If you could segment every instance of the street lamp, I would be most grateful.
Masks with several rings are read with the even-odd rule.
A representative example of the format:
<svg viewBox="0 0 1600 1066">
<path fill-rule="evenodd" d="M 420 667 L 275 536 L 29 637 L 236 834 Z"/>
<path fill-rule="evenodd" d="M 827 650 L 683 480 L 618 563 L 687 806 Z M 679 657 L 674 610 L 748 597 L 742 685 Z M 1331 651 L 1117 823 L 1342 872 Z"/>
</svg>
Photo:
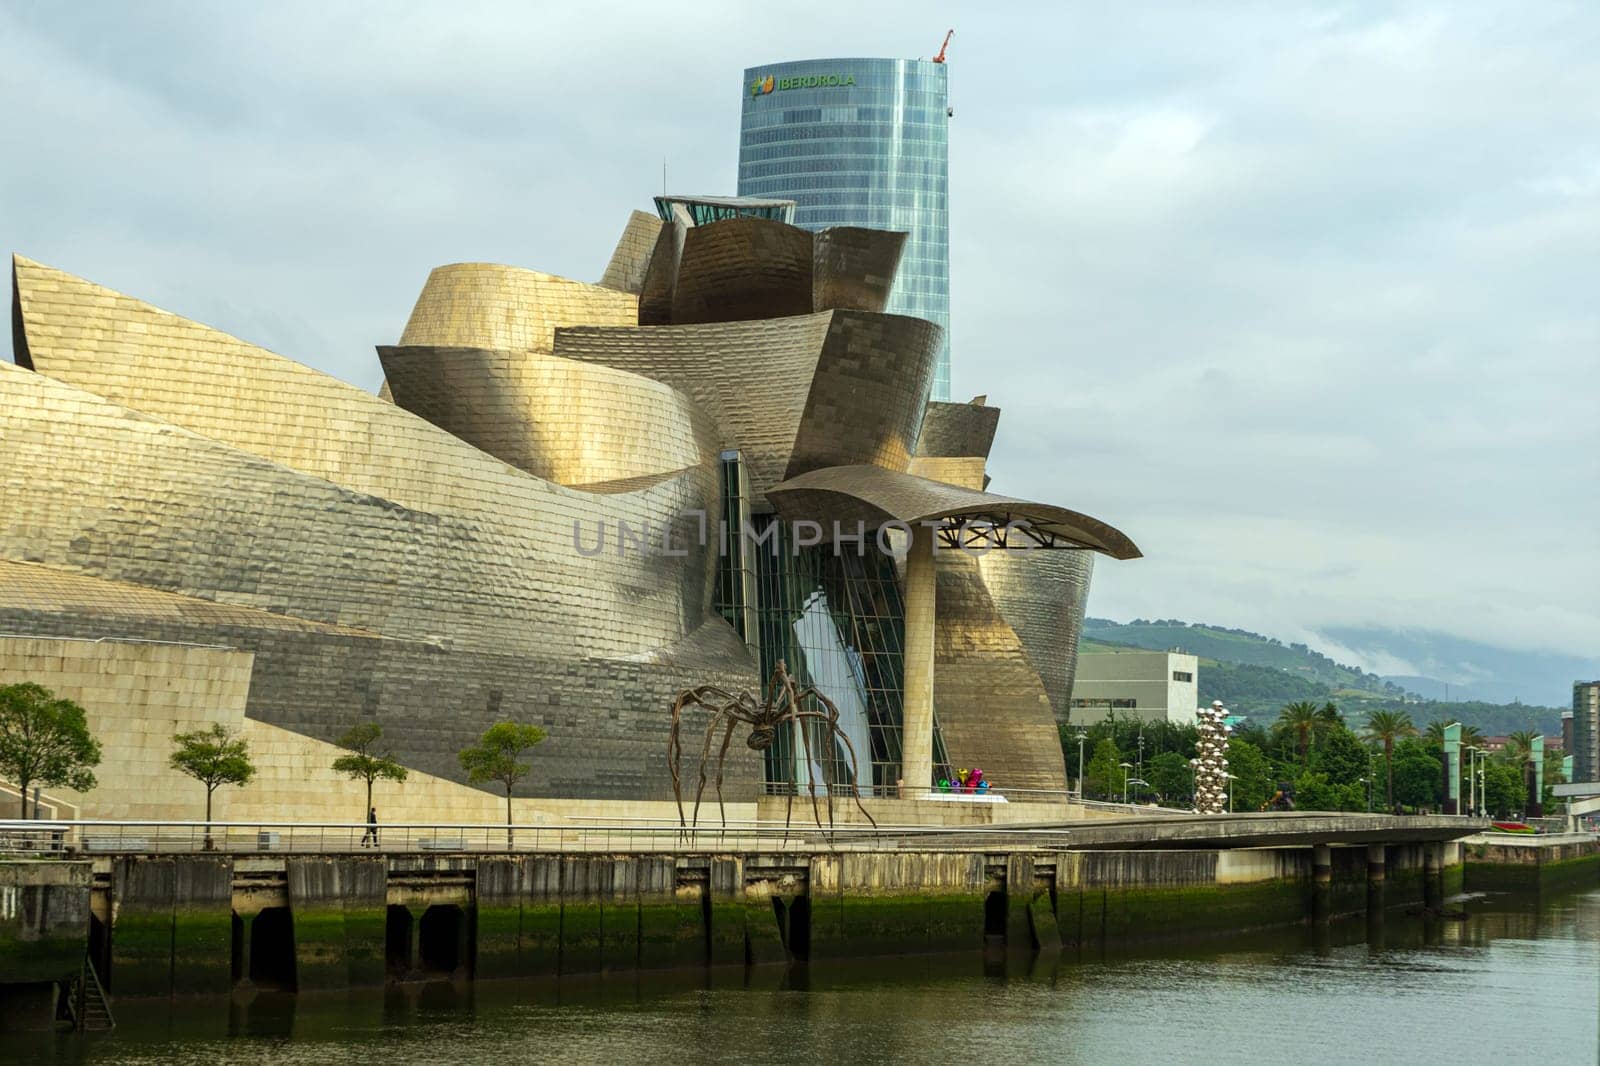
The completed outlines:
<svg viewBox="0 0 1600 1066">
<path fill-rule="evenodd" d="M 1118 765 L 1124 769 L 1124 797 L 1123 801 L 1125 805 L 1128 804 L 1129 771 L 1134 768 L 1133 764 L 1128 762 L 1122 762 Z"/>
<path fill-rule="evenodd" d="M 1476 786 L 1475 772 L 1477 747 L 1466 744 L 1463 749 L 1467 755 L 1469 761 L 1467 774 L 1468 780 L 1468 794 L 1467 813 L 1469 817 L 1473 815 L 1476 809 Z"/>
<path fill-rule="evenodd" d="M 1083 776 L 1084 772 L 1084 747 L 1087 731 L 1080 729 L 1077 734 L 1077 738 L 1079 750 L 1078 773 L 1078 793 L 1080 802 L 1083 798 L 1084 786 Z"/>
<path fill-rule="evenodd" d="M 1372 801 L 1372 779 L 1369 777 L 1362 777 L 1358 779 L 1358 783 L 1363 783 L 1367 785 L 1366 794 L 1366 809 L 1367 813 L 1371 813 Z"/>
</svg>

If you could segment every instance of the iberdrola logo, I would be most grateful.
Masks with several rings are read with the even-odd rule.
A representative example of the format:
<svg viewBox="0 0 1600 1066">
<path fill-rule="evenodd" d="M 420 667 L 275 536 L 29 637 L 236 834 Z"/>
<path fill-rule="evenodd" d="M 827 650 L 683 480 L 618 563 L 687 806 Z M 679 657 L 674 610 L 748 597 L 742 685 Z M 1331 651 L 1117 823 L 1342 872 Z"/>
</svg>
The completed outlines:
<svg viewBox="0 0 1600 1066">
<path fill-rule="evenodd" d="M 751 95 L 753 96 L 769 94 L 773 91 L 775 83 L 773 75 L 769 75 L 764 79 L 758 78 L 751 84 Z"/>
</svg>

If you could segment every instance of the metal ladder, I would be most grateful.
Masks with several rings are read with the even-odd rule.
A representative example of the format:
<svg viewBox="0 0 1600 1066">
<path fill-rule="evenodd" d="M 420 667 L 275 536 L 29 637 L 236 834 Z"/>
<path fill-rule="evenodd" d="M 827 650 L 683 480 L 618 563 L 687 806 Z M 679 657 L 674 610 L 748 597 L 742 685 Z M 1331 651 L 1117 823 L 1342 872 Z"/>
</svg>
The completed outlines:
<svg viewBox="0 0 1600 1066">
<path fill-rule="evenodd" d="M 104 990 L 91 959 L 86 954 L 83 966 L 70 991 L 68 1005 L 74 1026 L 78 1031 L 102 1031 L 114 1029 L 116 1024 Z"/>
</svg>

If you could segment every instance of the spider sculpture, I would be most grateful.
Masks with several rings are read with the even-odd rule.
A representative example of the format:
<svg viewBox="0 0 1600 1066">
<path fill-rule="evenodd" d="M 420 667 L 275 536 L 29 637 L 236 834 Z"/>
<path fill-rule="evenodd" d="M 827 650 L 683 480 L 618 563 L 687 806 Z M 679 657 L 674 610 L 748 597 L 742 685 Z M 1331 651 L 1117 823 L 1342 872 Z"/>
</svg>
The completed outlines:
<svg viewBox="0 0 1600 1066">
<path fill-rule="evenodd" d="M 780 659 L 767 686 L 763 703 L 747 690 L 735 694 L 716 686 L 700 686 L 682 691 L 673 705 L 668 751 L 673 786 L 682 825 L 698 824 L 699 809 L 707 783 L 712 744 L 720 727 L 722 734 L 716 764 L 714 786 L 724 826 L 727 822 L 722 795 L 723 769 L 735 730 L 742 723 L 752 727 L 745 744 L 754 751 L 765 751 L 776 741 L 779 729 L 797 725 L 808 767 L 813 764 L 809 722 L 823 723 L 829 739 L 838 738 L 848 755 L 849 785 L 836 786 L 825 780 L 830 828 L 833 823 L 832 799 L 835 786 L 848 788 L 859 810 L 875 828 L 876 822 L 862 805 L 854 783 L 856 776 L 856 756 L 850 739 L 838 725 L 839 713 L 835 705 L 812 686 L 800 690 Z M 692 819 L 685 818 L 680 771 L 682 748 L 680 729 L 685 709 L 698 706 L 710 712 L 702 746 Z M 822 824 L 815 787 L 810 788 L 814 817 L 819 828 Z M 786 832 L 791 821 L 794 792 L 789 792 L 785 823 Z"/>
</svg>

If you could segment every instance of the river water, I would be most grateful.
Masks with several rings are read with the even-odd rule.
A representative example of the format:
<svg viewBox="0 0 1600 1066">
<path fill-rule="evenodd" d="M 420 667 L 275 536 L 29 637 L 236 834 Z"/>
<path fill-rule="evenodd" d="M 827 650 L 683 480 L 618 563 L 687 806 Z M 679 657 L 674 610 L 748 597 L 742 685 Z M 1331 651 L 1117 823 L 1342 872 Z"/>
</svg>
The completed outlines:
<svg viewBox="0 0 1600 1066">
<path fill-rule="evenodd" d="M 993 953 L 877 960 L 840 965 L 540 982 L 439 983 L 351 994 L 258 994 L 247 1005 L 227 999 L 121 1002 L 113 1033 L 0 1040 L 3 1061 L 94 1063 L 379 1063 L 389 1066 L 442 1063 L 880 1063 L 1081 1063 L 1102 1066 L 1191 1063 L 1517 1064 L 1600 1063 L 1600 890 L 1542 899 L 1501 895 L 1465 898 L 1468 920 L 1429 922 L 1397 912 L 1375 927 L 1361 920 L 1139 954 L 1019 958 Z"/>
</svg>

